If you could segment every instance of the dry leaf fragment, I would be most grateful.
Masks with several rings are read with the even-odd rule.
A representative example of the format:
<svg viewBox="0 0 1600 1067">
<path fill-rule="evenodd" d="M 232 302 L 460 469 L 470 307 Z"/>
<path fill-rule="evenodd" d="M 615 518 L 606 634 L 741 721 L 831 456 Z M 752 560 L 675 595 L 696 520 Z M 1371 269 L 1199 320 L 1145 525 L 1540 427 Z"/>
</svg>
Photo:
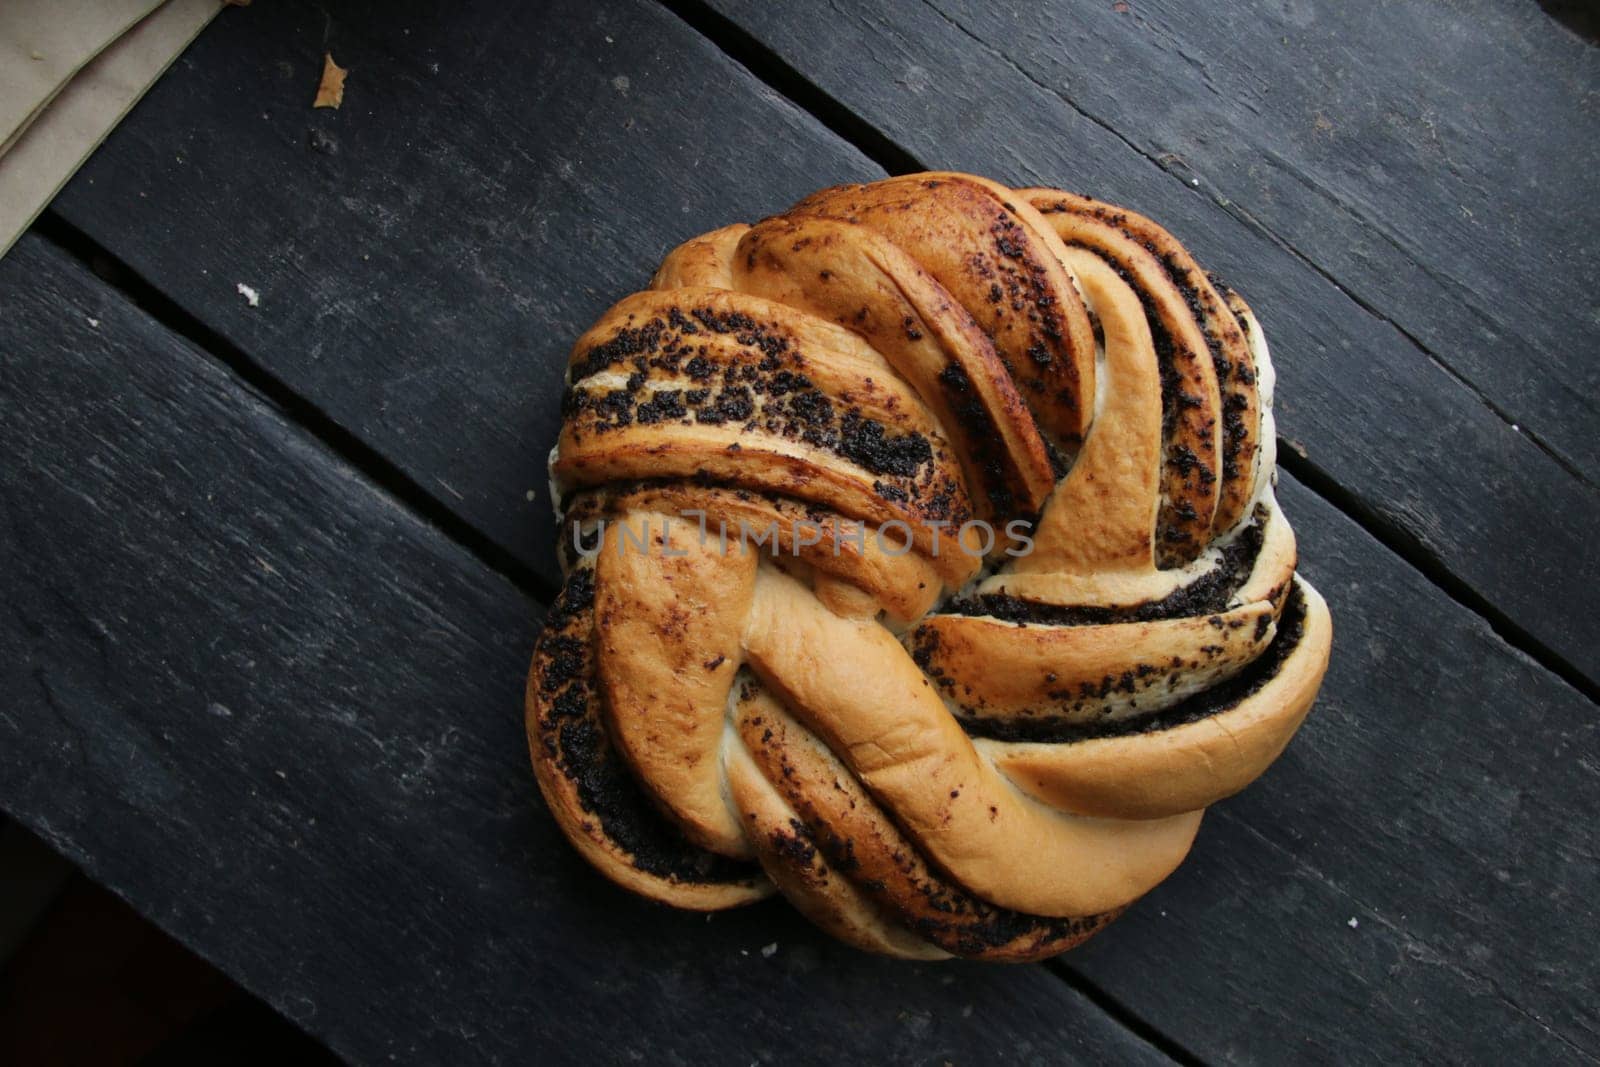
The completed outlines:
<svg viewBox="0 0 1600 1067">
<path fill-rule="evenodd" d="M 325 61 L 320 83 L 313 105 L 314 108 L 340 108 L 343 99 L 345 82 L 348 71 L 337 64 L 329 53 L 325 53 Z"/>
</svg>

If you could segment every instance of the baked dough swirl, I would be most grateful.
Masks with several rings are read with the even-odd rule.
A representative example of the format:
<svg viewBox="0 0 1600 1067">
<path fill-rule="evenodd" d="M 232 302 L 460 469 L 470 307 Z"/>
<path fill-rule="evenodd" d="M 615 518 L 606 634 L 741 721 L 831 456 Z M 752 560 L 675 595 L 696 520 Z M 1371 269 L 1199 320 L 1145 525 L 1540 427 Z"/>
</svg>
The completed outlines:
<svg viewBox="0 0 1600 1067">
<path fill-rule="evenodd" d="M 573 348 L 551 477 L 560 515 L 565 583 L 535 648 L 525 707 L 534 770 L 551 812 L 580 853 L 621 886 L 678 907 L 719 910 L 780 892 L 819 926 L 862 949 L 911 958 L 1040 959 L 1080 943 L 1168 875 L 1189 851 L 1205 807 L 1252 782 L 1280 753 L 1312 704 L 1327 663 L 1332 628 L 1324 601 L 1296 571 L 1295 538 L 1274 500 L 1273 374 L 1263 333 L 1248 307 L 1151 220 L 1095 200 L 1046 189 L 1013 190 L 968 174 L 928 173 L 824 190 L 756 226 L 733 225 L 691 240 L 666 256 L 650 287 L 610 308 Z"/>
</svg>

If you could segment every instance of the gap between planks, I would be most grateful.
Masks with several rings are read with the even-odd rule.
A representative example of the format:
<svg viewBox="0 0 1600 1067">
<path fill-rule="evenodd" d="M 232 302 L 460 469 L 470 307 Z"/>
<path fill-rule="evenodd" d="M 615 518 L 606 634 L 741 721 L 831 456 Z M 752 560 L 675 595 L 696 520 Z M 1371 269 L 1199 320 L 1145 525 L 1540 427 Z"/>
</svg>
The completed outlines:
<svg viewBox="0 0 1600 1067">
<path fill-rule="evenodd" d="M 1497 636 L 1584 695 L 1592 703 L 1600 704 L 1600 686 L 1586 678 L 1572 663 L 1530 633 L 1456 575 L 1414 535 L 1334 481 L 1329 475 L 1301 456 L 1292 442 L 1279 438 L 1279 465 L 1421 574 L 1455 602 L 1485 621 Z M 748 31 L 700 0 L 657 0 L 665 7 L 767 86 L 802 109 L 892 175 L 930 170 L 924 162 L 812 81 Z M 1233 212 L 1237 218 L 1312 267 L 1322 277 L 1370 315 L 1395 328 L 1405 340 L 1475 396 L 1496 417 L 1526 437 L 1583 485 L 1594 484 L 1558 453 L 1511 421 L 1504 411 L 1411 334 L 1351 294 L 1334 278 L 1246 213 Z M 1118 139 L 1176 181 L 1185 179 L 1134 145 L 1108 124 L 1062 97 L 1068 106 Z"/>
<path fill-rule="evenodd" d="M 51 210 L 47 210 L 34 224 L 34 231 L 85 267 L 155 321 L 231 371 L 335 455 L 398 500 L 405 507 L 544 607 L 552 603 L 558 591 L 454 510 L 451 506 L 350 430 L 219 333 L 188 312 L 92 238 Z"/>
<path fill-rule="evenodd" d="M 1069 954 L 1045 960 L 1041 966 L 1079 993 L 1113 1020 L 1166 1056 L 1184 1067 L 1204 1067 L 1205 1062 L 1188 1048 L 1157 1027 L 1070 965 Z"/>
</svg>

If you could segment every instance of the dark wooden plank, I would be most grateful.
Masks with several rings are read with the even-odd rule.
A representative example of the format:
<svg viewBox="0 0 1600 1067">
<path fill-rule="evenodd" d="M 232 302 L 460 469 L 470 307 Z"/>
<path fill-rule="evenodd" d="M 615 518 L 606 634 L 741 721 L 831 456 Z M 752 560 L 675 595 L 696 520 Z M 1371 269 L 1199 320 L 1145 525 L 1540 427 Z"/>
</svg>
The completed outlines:
<svg viewBox="0 0 1600 1067">
<path fill-rule="evenodd" d="M 369 2 L 342 5 L 333 13 L 305 0 L 226 11 L 79 174 L 55 208 L 205 322 L 552 583 L 556 580 L 545 458 L 554 441 L 564 356 L 575 337 L 614 300 L 645 285 L 659 258 L 680 240 L 727 222 L 776 212 L 820 184 L 876 176 L 876 167 L 771 93 L 669 13 L 644 0 L 559 0 L 546 4 Z M 310 109 L 325 46 L 351 71 L 341 111 Z M 234 290 L 242 281 L 261 293 L 254 309 Z"/>
<path fill-rule="evenodd" d="M 902 966 L 836 947 L 778 903 L 707 919 L 645 904 L 607 887 L 566 845 L 540 805 L 528 766 L 520 716 L 522 678 L 539 607 L 329 454 L 220 369 L 33 237 L 0 263 L 0 443 L 0 568 L 8 577 L 0 649 L 0 806 L 161 925 L 342 1054 L 356 1061 L 727 1062 L 894 1060 L 1155 1061 L 1154 1052 L 1042 967 Z"/>
<path fill-rule="evenodd" d="M 1045 3 L 932 0 L 941 13 L 1183 180 L 1197 179 L 1208 198 L 1273 234 L 1482 390 L 1513 421 L 1568 456 L 1594 480 L 1600 472 L 1600 364 L 1593 357 L 1600 331 L 1600 263 L 1591 253 L 1600 233 L 1600 199 L 1593 195 L 1600 158 L 1600 53 L 1531 3 L 1472 0 L 1450 3 L 1210 5 L 1203 16 L 1176 0 L 1140 0 L 1121 13 L 1100 0 L 1049 0 Z"/>
<path fill-rule="evenodd" d="M 1300 535 L 1304 571 L 1327 597 L 1335 617 L 1335 650 L 1320 700 L 1287 753 L 1262 780 L 1209 813 L 1187 864 L 1103 939 L 1091 942 L 1065 960 L 1159 1029 L 1176 1035 L 1205 1060 L 1274 1063 L 1289 1049 L 1318 1062 L 1593 1062 L 1600 1054 L 1600 980 L 1593 949 L 1600 932 L 1600 848 L 1592 813 L 1600 808 L 1600 721 L 1588 700 L 1514 650 L 1318 497 L 1284 477 L 1279 494 Z"/>
<path fill-rule="evenodd" d="M 1279 431 L 1309 452 L 1309 462 L 1334 480 L 1358 504 L 1394 524 L 1483 598 L 1592 682 L 1600 680 L 1600 617 L 1589 609 L 1589 591 L 1600 585 L 1600 557 L 1588 549 L 1600 519 L 1600 492 L 1513 428 L 1388 321 L 1366 310 L 1306 262 L 1256 226 L 1132 148 L 1124 135 L 1101 124 L 932 7 L 874 0 L 838 9 L 819 3 L 764 4 L 756 0 L 713 0 L 713 5 L 827 93 L 928 165 L 983 172 L 1013 183 L 1063 185 L 1125 204 L 1158 219 L 1247 297 L 1265 325 L 1279 368 Z M 1116 56 L 1096 53 L 1094 63 L 1116 63 Z M 1528 536 L 1535 515 L 1539 534 Z"/>
</svg>

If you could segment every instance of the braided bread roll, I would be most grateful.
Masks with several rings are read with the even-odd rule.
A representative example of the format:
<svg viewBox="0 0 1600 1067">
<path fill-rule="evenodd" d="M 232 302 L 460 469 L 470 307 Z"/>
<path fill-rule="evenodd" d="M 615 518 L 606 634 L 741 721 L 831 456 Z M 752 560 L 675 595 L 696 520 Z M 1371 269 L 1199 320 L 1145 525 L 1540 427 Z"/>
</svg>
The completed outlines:
<svg viewBox="0 0 1600 1067">
<path fill-rule="evenodd" d="M 550 458 L 567 578 L 535 649 L 525 705 L 533 765 L 548 805 L 571 842 L 609 878 L 645 896 L 687 909 L 727 909 L 779 891 L 822 928 L 863 949 L 910 958 L 1040 959 L 1082 942 L 1169 874 L 1189 851 L 1205 807 L 1250 783 L 1279 755 L 1312 703 L 1327 663 L 1332 628 L 1324 601 L 1296 572 L 1295 540 L 1274 499 L 1273 375 L 1264 338 L 1248 307 L 1151 220 L 1093 200 L 1045 189 L 1012 190 L 967 174 L 929 173 L 825 190 L 754 226 L 729 225 L 669 253 L 648 289 L 618 302 L 572 349 L 559 443 Z"/>
</svg>

